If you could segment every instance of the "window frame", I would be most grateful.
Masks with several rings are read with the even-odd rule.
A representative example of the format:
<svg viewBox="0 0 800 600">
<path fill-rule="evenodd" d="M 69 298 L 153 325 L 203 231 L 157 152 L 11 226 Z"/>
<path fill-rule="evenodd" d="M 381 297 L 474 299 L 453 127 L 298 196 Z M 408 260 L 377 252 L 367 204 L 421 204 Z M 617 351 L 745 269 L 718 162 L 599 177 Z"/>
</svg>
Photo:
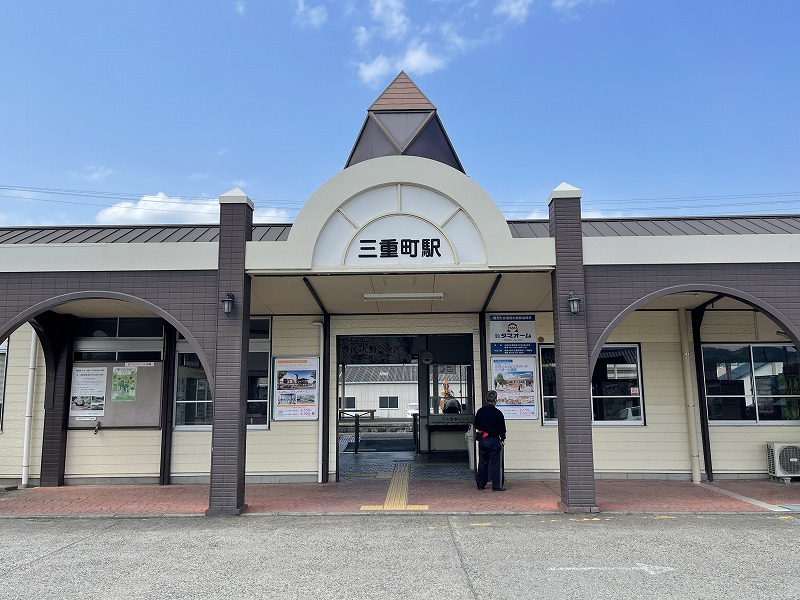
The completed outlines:
<svg viewBox="0 0 800 600">
<path fill-rule="evenodd" d="M 178 405 L 182 402 L 179 401 L 180 359 L 181 354 L 197 354 L 187 341 L 180 341 L 176 345 L 174 389 L 173 390 L 173 430 L 178 431 L 211 431 L 213 425 L 211 423 L 207 424 L 178 424 Z M 212 423 L 213 421 L 213 398 L 207 376 L 198 358 L 199 367 L 203 370 L 207 387 L 207 393 L 212 396 L 210 401 L 203 401 L 202 403 L 210 403 L 212 411 Z M 190 403 L 197 404 L 201 403 L 195 400 Z M 191 402 L 183 400 L 184 405 Z"/>
<path fill-rule="evenodd" d="M 539 344 L 538 349 L 537 357 L 539 381 L 539 399 L 541 410 L 541 423 L 545 426 L 557 426 L 558 423 L 557 412 L 555 417 L 545 418 L 545 400 L 552 400 L 557 409 L 558 399 L 557 395 L 546 395 L 544 389 L 544 382 L 542 352 L 545 350 L 552 350 L 553 354 L 553 360 L 554 370 L 556 361 L 555 344 Z"/>
<path fill-rule="evenodd" d="M 706 406 L 706 418 L 709 426 L 718 427 L 797 427 L 800 423 L 800 419 L 788 420 L 781 420 L 761 419 L 759 412 L 759 398 L 797 398 L 800 403 L 800 394 L 787 394 L 777 395 L 773 394 L 762 396 L 758 392 L 756 369 L 756 363 L 754 359 L 754 348 L 773 347 L 792 347 L 800 355 L 800 350 L 791 343 L 775 342 L 702 342 L 701 347 L 701 360 L 703 376 L 703 390 Z M 737 394 L 733 395 L 713 394 L 708 394 L 708 384 L 706 378 L 706 358 L 704 350 L 707 347 L 746 347 L 749 360 L 749 383 L 752 394 Z M 752 399 L 755 419 L 711 419 L 711 399 L 717 398 L 743 398 L 746 402 L 748 398 Z"/>
<path fill-rule="evenodd" d="M 592 386 L 591 382 L 593 373 L 589 376 L 589 389 L 592 405 L 592 425 L 600 427 L 641 427 L 646 426 L 645 396 L 644 389 L 641 352 L 641 344 L 637 342 L 628 343 L 621 342 L 617 343 L 607 343 L 603 345 L 602 349 L 618 347 L 619 348 L 633 348 L 636 353 L 636 362 L 638 386 L 639 392 L 637 396 L 625 396 L 632 398 L 638 398 L 641 418 L 636 419 L 600 421 L 594 419 L 596 398 L 623 398 L 619 396 L 595 396 L 592 392 Z M 557 426 L 558 422 L 557 414 L 558 404 L 558 390 L 556 385 L 556 395 L 544 395 L 542 350 L 549 349 L 554 353 L 554 366 L 556 362 L 555 344 L 540 344 L 537 356 L 539 376 L 539 399 L 541 408 L 541 425 L 546 426 Z M 550 399 L 554 399 L 556 404 L 556 417 L 545 419 L 544 414 L 544 402 Z"/>
<path fill-rule="evenodd" d="M 383 396 L 378 396 L 378 410 L 399 410 L 399 396 L 387 395 Z M 382 403 L 385 398 L 390 406 L 382 406 Z M 393 398 L 395 406 L 391 406 L 392 400 Z"/>
<path fill-rule="evenodd" d="M 641 344 L 637 342 L 628 343 L 624 342 L 605 343 L 600 351 L 610 348 L 631 348 L 635 350 L 636 356 L 636 371 L 639 393 L 635 396 L 596 396 L 593 392 L 592 387 L 593 371 L 589 377 L 589 385 L 592 402 L 592 422 L 593 426 L 606 427 L 623 426 L 621 427 L 642 427 L 646 426 L 646 416 L 644 396 L 644 377 L 642 369 L 641 348 Z M 600 420 L 595 420 L 594 416 L 595 410 L 595 400 L 598 398 L 602 399 L 607 398 L 638 398 L 641 419 L 625 419 L 604 421 Z M 594 368 L 597 369 L 597 363 Z"/>
<path fill-rule="evenodd" d="M 272 317 L 263 315 L 251 315 L 250 321 L 269 322 L 267 335 L 249 339 L 248 356 L 245 360 L 249 362 L 249 353 L 267 353 L 266 377 L 269 381 L 268 395 L 266 401 L 266 423 L 246 424 L 247 430 L 270 430 L 273 418 L 272 407 L 273 400 L 272 395 L 272 361 L 273 357 L 271 345 Z M 178 390 L 178 354 L 185 353 L 197 354 L 185 338 L 180 337 L 176 343 L 176 365 L 174 383 L 174 399 L 173 404 L 174 418 L 173 430 L 180 431 L 211 431 L 214 424 L 177 424 Z M 265 402 L 264 399 L 247 399 L 248 404 Z M 212 396 L 211 402 L 213 416 L 213 407 L 214 401 Z M 247 368 L 248 376 L 248 380 L 250 376 L 250 369 Z"/>
</svg>

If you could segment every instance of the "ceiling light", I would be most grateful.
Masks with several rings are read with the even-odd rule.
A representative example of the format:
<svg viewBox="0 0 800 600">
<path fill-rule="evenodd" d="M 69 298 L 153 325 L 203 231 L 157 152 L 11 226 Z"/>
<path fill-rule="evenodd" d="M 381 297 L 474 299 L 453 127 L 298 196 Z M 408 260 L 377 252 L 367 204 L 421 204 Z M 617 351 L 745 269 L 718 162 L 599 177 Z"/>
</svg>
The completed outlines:
<svg viewBox="0 0 800 600">
<path fill-rule="evenodd" d="M 412 292 L 408 293 L 384 293 L 364 294 L 364 301 L 426 301 L 443 300 L 443 292 L 433 292 L 429 293 L 423 292 Z"/>
</svg>

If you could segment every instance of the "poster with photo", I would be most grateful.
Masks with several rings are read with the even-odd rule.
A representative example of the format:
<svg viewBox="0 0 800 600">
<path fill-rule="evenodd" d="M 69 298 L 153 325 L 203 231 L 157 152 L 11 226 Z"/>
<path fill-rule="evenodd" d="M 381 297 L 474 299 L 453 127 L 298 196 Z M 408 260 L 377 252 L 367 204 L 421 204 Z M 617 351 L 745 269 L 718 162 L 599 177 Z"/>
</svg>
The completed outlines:
<svg viewBox="0 0 800 600">
<path fill-rule="evenodd" d="M 274 358 L 273 415 L 273 420 L 317 420 L 319 415 L 319 357 L 308 357 L 306 358 Z"/>
<path fill-rule="evenodd" d="M 111 402 L 136 402 L 136 391 L 138 367 L 134 366 L 125 366 L 112 368 Z"/>
<path fill-rule="evenodd" d="M 70 400 L 70 408 L 69 415 L 73 417 L 96 417 L 105 415 L 106 386 L 107 382 L 107 367 L 73 367 Z"/>
<path fill-rule="evenodd" d="M 493 388 L 498 394 L 497 406 L 503 413 L 506 419 L 538 419 L 536 396 L 536 377 L 535 360 L 533 356 L 497 356 L 491 358 Z"/>
</svg>

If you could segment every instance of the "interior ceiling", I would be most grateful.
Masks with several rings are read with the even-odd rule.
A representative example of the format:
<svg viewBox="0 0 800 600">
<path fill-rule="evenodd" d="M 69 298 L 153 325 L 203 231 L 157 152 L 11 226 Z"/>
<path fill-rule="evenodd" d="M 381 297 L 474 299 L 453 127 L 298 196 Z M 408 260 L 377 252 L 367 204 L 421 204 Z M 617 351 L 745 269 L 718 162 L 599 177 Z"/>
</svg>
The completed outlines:
<svg viewBox="0 0 800 600">
<path fill-rule="evenodd" d="M 329 313 L 336 314 L 381 314 L 476 313 L 482 311 L 497 276 L 497 273 L 421 273 L 417 274 L 328 275 L 307 276 L 307 280 Z M 265 315 L 321 314 L 322 312 L 302 276 L 257 276 L 252 279 L 251 313 Z M 503 273 L 487 308 L 487 312 L 552 311 L 550 273 L 545 272 Z M 154 316 L 152 312 L 141 306 L 123 301 L 107 299 L 90 299 L 70 302 L 53 309 L 54 312 L 70 314 L 80 317 L 143 317 Z M 692 309 L 716 298 L 714 294 L 685 292 L 660 298 L 641 308 L 648 310 L 676 310 L 680 308 Z M 410 293 L 414 292 L 442 292 L 443 300 L 429 301 L 364 301 L 364 294 L 385 293 Z M 726 310 L 748 309 L 748 305 L 731 298 L 722 298 L 715 301 L 708 309 Z"/>
<path fill-rule="evenodd" d="M 498 274 L 492 273 L 417 273 L 413 274 L 330 275 L 309 276 L 307 280 L 326 310 L 331 314 L 464 313 L 480 313 L 489 296 Z M 321 310 L 301 275 L 274 277 L 253 277 L 251 313 L 256 314 L 320 314 Z M 496 312 L 549 310 L 552 305 L 549 273 L 528 273 L 503 273 L 486 310 Z M 408 293 L 433 293 L 443 293 L 443 300 L 365 301 L 364 294 Z"/>
</svg>

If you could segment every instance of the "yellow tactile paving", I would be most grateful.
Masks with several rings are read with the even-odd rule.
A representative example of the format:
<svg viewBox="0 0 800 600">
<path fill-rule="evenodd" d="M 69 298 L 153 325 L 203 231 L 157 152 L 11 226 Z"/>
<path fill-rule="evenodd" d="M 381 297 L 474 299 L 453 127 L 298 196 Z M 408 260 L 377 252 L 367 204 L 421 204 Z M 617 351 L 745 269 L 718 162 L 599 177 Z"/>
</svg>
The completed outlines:
<svg viewBox="0 0 800 600">
<path fill-rule="evenodd" d="M 428 510 L 428 505 L 407 505 L 410 476 L 410 465 L 407 463 L 395 463 L 388 491 L 383 505 L 367 505 L 361 506 L 361 511 L 424 511 Z"/>
</svg>

